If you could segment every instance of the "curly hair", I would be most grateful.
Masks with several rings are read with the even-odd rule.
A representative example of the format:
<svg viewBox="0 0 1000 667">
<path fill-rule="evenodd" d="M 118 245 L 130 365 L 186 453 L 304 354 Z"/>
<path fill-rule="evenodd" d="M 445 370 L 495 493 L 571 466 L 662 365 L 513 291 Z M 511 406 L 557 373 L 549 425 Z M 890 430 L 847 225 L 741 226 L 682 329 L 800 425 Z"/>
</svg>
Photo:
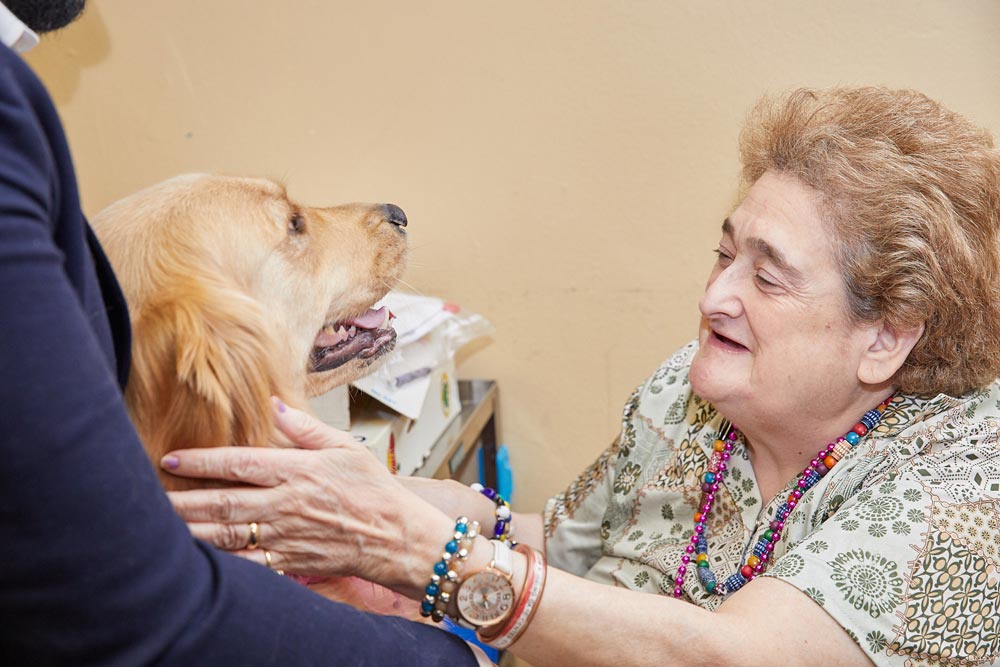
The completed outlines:
<svg viewBox="0 0 1000 667">
<path fill-rule="evenodd" d="M 943 393 L 957 396 L 984 387 L 1000 375 L 1000 155 L 990 134 L 917 91 L 864 87 L 819 90 L 797 89 L 779 99 L 763 98 L 750 113 L 740 141 L 743 180 L 750 185 L 768 170 L 790 175 L 821 193 L 821 209 L 838 241 L 836 252 L 846 286 L 851 317 L 857 322 L 883 321 L 901 331 L 925 324 L 925 331 L 892 381 L 901 392 L 920 395 Z"/>
</svg>

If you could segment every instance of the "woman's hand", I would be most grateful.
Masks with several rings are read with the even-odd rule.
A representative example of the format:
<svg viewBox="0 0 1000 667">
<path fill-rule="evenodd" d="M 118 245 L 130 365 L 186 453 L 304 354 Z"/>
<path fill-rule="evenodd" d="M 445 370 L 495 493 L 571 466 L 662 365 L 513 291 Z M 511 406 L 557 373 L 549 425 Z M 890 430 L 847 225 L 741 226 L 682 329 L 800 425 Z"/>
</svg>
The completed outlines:
<svg viewBox="0 0 1000 667">
<path fill-rule="evenodd" d="M 344 432 L 332 429 L 319 421 L 274 399 L 275 424 L 298 448 L 281 449 L 236 447 L 178 450 L 164 457 L 160 466 L 174 475 L 223 480 L 241 485 L 227 488 L 170 492 L 170 499 L 195 536 L 249 559 L 265 564 L 265 551 L 270 555 L 271 567 L 295 574 L 324 576 L 353 575 L 376 582 L 413 597 L 419 597 L 429 571 L 454 525 L 454 518 L 445 515 L 403 487 L 369 451 Z M 258 525 L 258 548 L 249 549 L 252 521 Z"/>
</svg>

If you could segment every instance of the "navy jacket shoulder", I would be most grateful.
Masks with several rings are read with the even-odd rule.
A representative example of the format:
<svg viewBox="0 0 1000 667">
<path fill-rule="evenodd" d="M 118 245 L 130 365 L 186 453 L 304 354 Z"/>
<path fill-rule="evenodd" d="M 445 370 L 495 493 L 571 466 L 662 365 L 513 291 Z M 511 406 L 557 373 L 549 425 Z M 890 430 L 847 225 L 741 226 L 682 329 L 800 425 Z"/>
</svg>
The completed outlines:
<svg viewBox="0 0 1000 667">
<path fill-rule="evenodd" d="M 129 328 L 126 309 L 111 269 L 81 212 L 74 172 L 58 116 L 43 86 L 16 53 L 0 46 L 0 456 L 0 662 L 7 664 L 349 665 L 354 664 L 435 665 L 476 664 L 467 646 L 451 634 L 400 619 L 369 615 L 330 602 L 265 569 L 217 551 L 193 539 L 163 493 L 125 411 L 121 390 L 128 373 Z"/>
</svg>

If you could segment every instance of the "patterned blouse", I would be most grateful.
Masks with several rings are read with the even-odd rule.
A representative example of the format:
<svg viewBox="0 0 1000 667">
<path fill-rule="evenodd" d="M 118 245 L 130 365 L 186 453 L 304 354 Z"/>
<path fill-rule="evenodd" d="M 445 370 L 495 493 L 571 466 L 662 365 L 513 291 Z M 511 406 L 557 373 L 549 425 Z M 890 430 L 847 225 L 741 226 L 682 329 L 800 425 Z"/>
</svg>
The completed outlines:
<svg viewBox="0 0 1000 667">
<path fill-rule="evenodd" d="M 878 665 L 982 665 L 1000 660 L 1000 380 L 984 390 L 957 399 L 943 394 L 929 400 L 899 395 L 885 411 L 882 422 L 804 496 L 787 519 L 766 575 L 786 580 L 824 608 Z M 546 553 L 552 565 L 589 579 L 649 593 L 672 594 L 680 557 L 692 531 L 704 471 L 722 419 L 713 406 L 692 394 L 687 373 L 697 345 L 692 342 L 669 359 L 633 394 L 624 411 L 622 436 L 563 492 L 548 501 L 545 510 Z M 764 505 L 744 446 L 738 441 L 707 524 L 709 566 L 721 581 L 738 569 L 795 482 Z M 705 593 L 697 577 L 687 576 L 682 587 L 686 599 L 707 609 L 715 609 L 725 598 Z"/>
</svg>

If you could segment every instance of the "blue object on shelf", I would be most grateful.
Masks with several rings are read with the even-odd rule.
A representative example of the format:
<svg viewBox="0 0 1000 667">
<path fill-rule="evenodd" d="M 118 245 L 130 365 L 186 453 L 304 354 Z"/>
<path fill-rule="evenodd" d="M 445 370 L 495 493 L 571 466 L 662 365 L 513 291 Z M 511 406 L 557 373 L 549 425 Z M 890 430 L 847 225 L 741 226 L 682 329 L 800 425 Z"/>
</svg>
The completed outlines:
<svg viewBox="0 0 1000 667">
<path fill-rule="evenodd" d="M 512 504 L 513 484 L 513 474 L 510 464 L 508 448 L 504 445 L 500 445 L 497 450 L 496 461 L 497 486 L 496 491 L 505 499 Z M 478 452 L 479 480 L 480 484 L 486 485 L 484 465 L 483 464 L 483 449 L 479 448 Z"/>
<path fill-rule="evenodd" d="M 446 617 L 442 623 L 442 627 L 449 632 L 458 636 L 470 643 L 474 644 L 482 649 L 488 658 L 495 663 L 499 661 L 499 650 L 484 644 L 480 642 L 476 636 L 475 631 L 461 627 L 456 624 Z"/>
</svg>

